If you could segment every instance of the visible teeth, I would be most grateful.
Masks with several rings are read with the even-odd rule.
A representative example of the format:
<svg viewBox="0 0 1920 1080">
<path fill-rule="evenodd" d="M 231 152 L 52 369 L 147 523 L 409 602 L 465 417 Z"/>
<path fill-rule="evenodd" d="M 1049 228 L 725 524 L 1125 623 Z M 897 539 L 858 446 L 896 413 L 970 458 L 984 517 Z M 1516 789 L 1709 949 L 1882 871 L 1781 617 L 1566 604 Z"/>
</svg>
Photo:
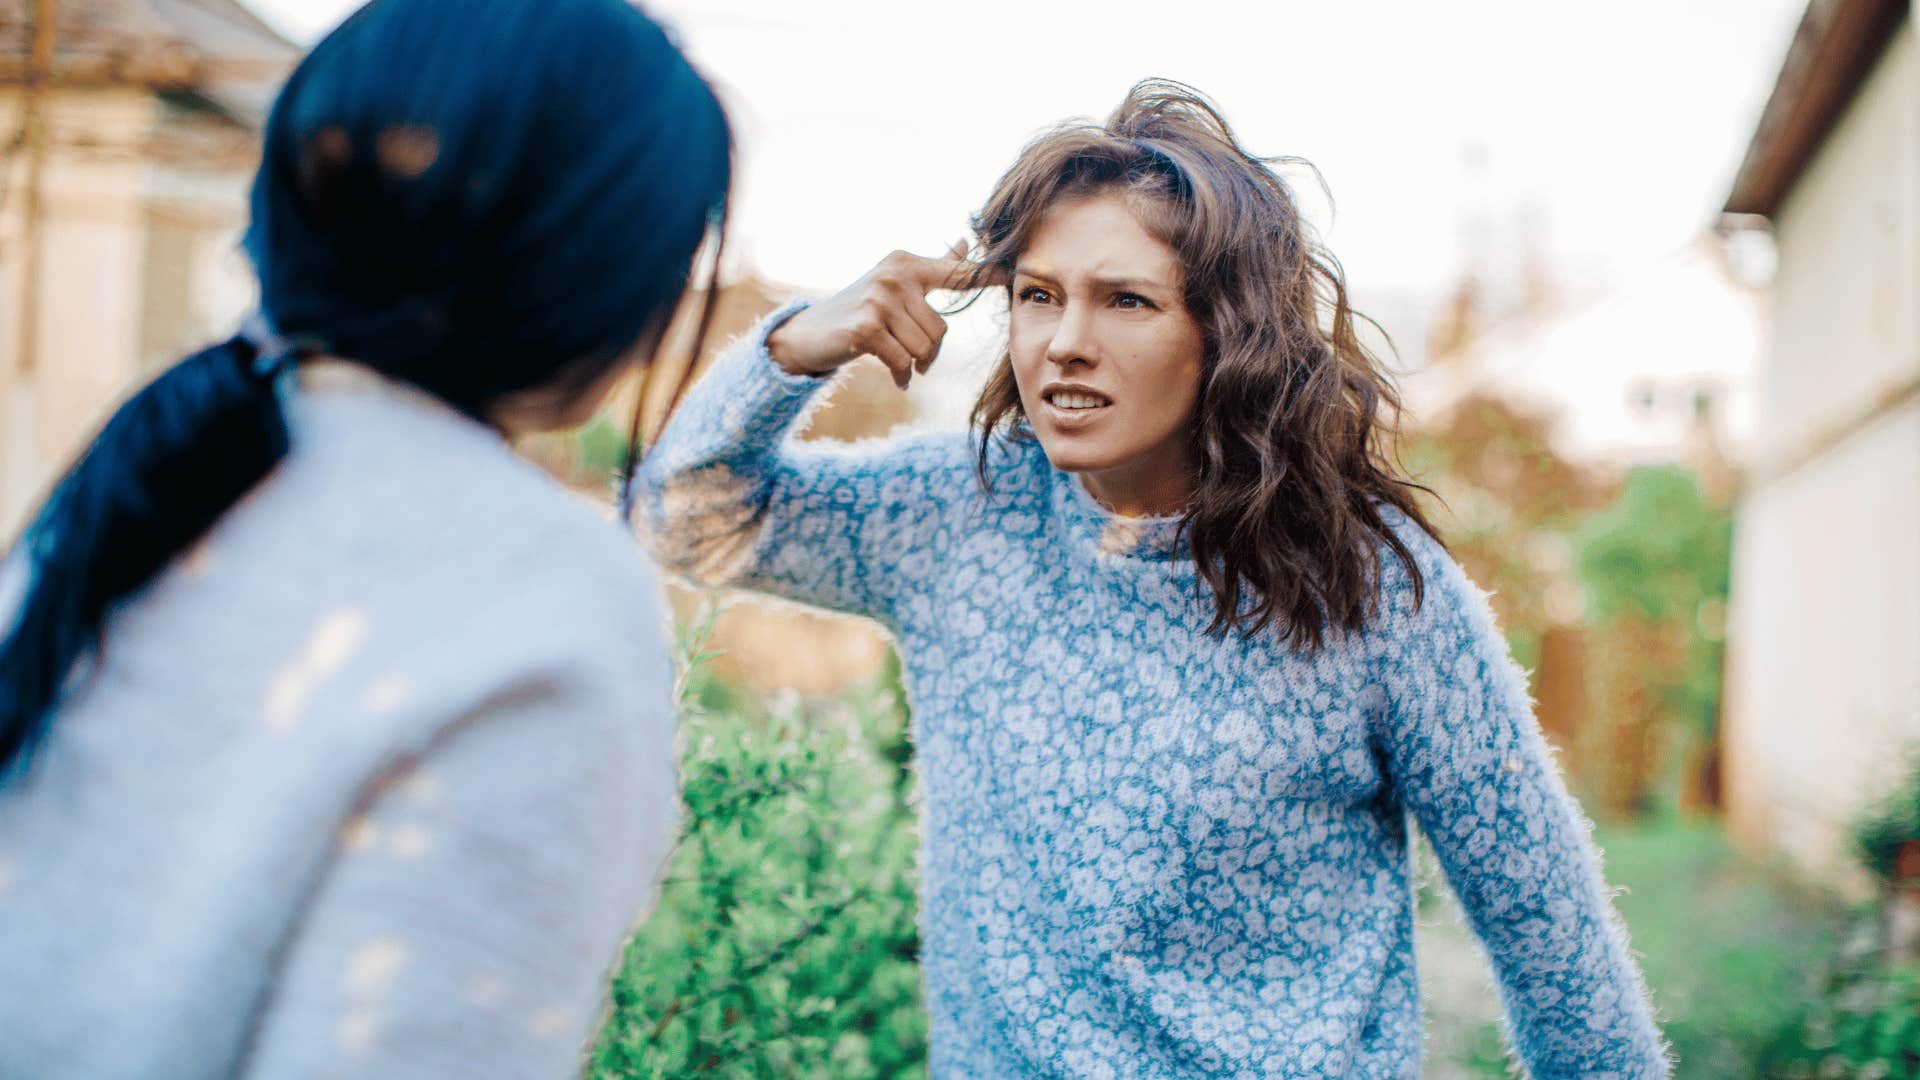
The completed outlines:
<svg viewBox="0 0 1920 1080">
<path fill-rule="evenodd" d="M 1065 409 L 1087 409 L 1101 407 L 1109 403 L 1103 399 L 1089 394 L 1065 391 L 1056 391 L 1048 399 L 1057 407 Z"/>
</svg>

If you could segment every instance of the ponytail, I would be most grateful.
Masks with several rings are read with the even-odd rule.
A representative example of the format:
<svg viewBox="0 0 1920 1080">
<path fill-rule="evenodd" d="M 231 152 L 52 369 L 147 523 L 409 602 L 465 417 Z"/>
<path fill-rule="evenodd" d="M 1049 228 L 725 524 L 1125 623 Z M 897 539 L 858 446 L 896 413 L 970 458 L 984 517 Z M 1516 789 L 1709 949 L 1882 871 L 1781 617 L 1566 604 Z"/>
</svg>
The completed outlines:
<svg viewBox="0 0 1920 1080">
<path fill-rule="evenodd" d="M 115 604 L 139 590 L 193 543 L 287 454 L 288 435 L 275 386 L 283 357 L 263 366 L 258 349 L 238 336 L 181 360 L 121 406 L 52 492 L 18 542 L 14 557 L 24 557 L 27 581 L 17 614 L 0 640 L 0 776 L 24 767 L 74 663 L 99 643 L 104 619 Z"/>
<path fill-rule="evenodd" d="M 325 353 L 357 362 L 472 414 L 513 392 L 565 385 L 621 363 L 648 327 L 665 322 L 687 287 L 689 267 L 714 217 L 725 209 L 732 170 L 731 131 L 719 100 L 662 29 L 625 0 L 381 0 L 365 5 L 304 57 L 280 92 L 267 119 L 245 246 L 259 277 L 262 320 L 238 337 L 183 360 L 125 403 L 54 491 L 15 550 L 27 584 L 11 629 L 0 595 L 0 782 L 32 749 L 77 661 L 97 647 L 110 610 L 152 580 L 287 455 L 288 432 L 275 387 L 277 370 L 292 353 Z"/>
</svg>

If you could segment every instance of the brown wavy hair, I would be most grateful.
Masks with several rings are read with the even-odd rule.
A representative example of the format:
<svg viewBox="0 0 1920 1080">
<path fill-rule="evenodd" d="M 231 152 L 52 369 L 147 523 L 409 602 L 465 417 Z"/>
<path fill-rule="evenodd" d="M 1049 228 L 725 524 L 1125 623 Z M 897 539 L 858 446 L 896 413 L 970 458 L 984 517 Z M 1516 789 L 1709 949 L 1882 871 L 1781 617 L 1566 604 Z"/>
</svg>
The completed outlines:
<svg viewBox="0 0 1920 1080">
<path fill-rule="evenodd" d="M 1184 302 L 1204 331 L 1203 378 L 1189 432 L 1199 469 L 1181 525 L 1201 577 L 1218 605 L 1208 633 L 1257 633 L 1273 625 L 1286 642 L 1318 649 L 1330 627 L 1356 631 L 1377 608 L 1383 543 L 1407 568 L 1419 603 L 1425 584 L 1410 550 L 1383 518 L 1389 505 L 1435 536 L 1413 493 L 1429 490 L 1402 475 L 1394 458 L 1402 405 L 1384 369 L 1355 333 L 1356 319 L 1378 326 L 1351 308 L 1342 267 L 1316 238 L 1275 165 L 1307 165 L 1297 157 L 1261 158 L 1243 148 L 1215 105 L 1190 86 L 1158 79 L 1138 82 L 1104 124 L 1065 123 L 1028 144 L 973 220 L 977 288 L 1007 280 L 1047 210 L 1056 203 L 1111 192 L 1123 193 L 1150 232 L 1175 252 L 1184 271 Z M 979 479 L 988 488 L 988 452 L 994 437 L 1030 441 L 1009 352 L 1004 350 L 971 414 L 979 439 Z"/>
</svg>

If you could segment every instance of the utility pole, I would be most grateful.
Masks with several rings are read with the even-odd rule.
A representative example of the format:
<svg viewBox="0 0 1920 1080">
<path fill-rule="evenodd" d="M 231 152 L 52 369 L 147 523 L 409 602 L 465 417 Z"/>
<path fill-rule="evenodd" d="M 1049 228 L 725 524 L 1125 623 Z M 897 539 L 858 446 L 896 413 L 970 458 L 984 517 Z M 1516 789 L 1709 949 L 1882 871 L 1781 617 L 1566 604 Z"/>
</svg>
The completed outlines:
<svg viewBox="0 0 1920 1080">
<path fill-rule="evenodd" d="M 24 151 L 26 167 L 22 197 L 20 280 L 16 360 L 11 364 L 0 364 L 0 414 L 16 411 L 20 405 L 13 400 L 15 387 L 33 380 L 38 361 L 43 265 L 43 179 L 48 149 L 47 99 L 52 85 L 53 63 L 57 36 L 58 0 L 34 0 L 32 41 L 21 87 L 21 126 L 18 146 Z M 11 513 L 5 462 L 0 460 L 0 529 L 6 529 Z M 15 424 L 0 425 L 0 455 L 19 450 L 20 433 L 6 431 Z M 0 174 L 0 185 L 6 182 L 5 174 Z"/>
<path fill-rule="evenodd" d="M 23 201 L 21 309 L 20 313 L 18 365 L 20 375 L 30 378 L 36 370 L 42 270 L 42 180 L 46 162 L 48 137 L 46 111 L 57 34 L 58 0 L 35 0 L 32 44 L 22 90 L 23 118 L 22 126 L 27 169 Z"/>
</svg>

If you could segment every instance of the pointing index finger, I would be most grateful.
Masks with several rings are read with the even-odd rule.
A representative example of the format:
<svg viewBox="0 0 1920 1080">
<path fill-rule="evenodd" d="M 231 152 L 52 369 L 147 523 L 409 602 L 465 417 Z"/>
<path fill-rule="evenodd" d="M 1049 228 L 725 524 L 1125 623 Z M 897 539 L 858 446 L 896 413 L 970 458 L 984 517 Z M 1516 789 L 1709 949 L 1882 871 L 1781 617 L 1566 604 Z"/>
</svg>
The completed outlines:
<svg viewBox="0 0 1920 1080">
<path fill-rule="evenodd" d="M 972 287 L 981 267 L 965 258 L 969 245 L 964 238 L 955 242 L 940 258 L 916 257 L 910 271 L 915 283 L 925 291 L 950 290 L 956 291 Z"/>
</svg>

